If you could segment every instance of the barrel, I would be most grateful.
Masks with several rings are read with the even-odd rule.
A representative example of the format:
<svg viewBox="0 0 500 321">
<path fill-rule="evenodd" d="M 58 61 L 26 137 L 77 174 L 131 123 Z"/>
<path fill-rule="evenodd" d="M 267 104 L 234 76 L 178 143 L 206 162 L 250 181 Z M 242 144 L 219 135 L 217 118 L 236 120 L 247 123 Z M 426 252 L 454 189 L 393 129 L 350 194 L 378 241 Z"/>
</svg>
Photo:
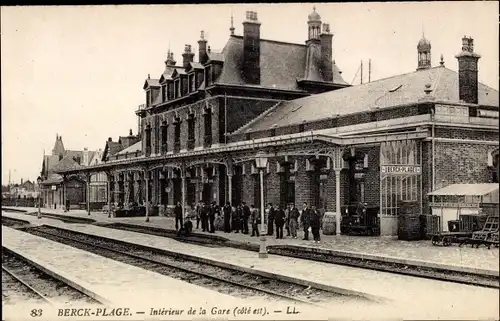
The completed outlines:
<svg viewBox="0 0 500 321">
<path fill-rule="evenodd" d="M 327 212 L 324 214 L 322 226 L 323 234 L 326 235 L 335 235 L 336 233 L 336 214 Z"/>
<path fill-rule="evenodd" d="M 417 240 L 421 239 L 420 226 L 420 220 L 419 215 L 398 215 L 398 240 L 404 240 L 408 241 Z"/>
<path fill-rule="evenodd" d="M 224 219 L 222 215 L 220 215 L 215 217 L 214 226 L 215 224 L 215 230 L 219 231 L 223 231 L 224 229 Z"/>
</svg>

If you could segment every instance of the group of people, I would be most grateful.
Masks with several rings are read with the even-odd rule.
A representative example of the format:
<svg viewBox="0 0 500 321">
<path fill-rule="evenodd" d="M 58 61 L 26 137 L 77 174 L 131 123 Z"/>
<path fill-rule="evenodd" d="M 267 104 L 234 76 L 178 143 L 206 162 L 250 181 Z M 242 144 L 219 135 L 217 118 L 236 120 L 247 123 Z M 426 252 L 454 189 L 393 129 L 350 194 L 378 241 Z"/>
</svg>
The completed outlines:
<svg viewBox="0 0 500 321">
<path fill-rule="evenodd" d="M 303 228 L 304 234 L 303 240 L 309 240 L 309 230 L 310 228 L 313 235 L 313 239 L 315 243 L 319 243 L 321 239 L 320 234 L 322 215 L 314 206 L 310 207 L 304 201 L 302 210 L 299 211 L 293 203 L 288 206 L 279 206 L 276 210 L 270 202 L 268 205 L 268 226 L 267 235 L 274 235 L 274 225 L 276 228 L 276 239 L 283 239 L 283 226 L 287 232 L 287 236 L 297 239 L 297 231 L 300 226 Z"/>
<path fill-rule="evenodd" d="M 196 229 L 201 228 L 203 232 L 215 233 L 215 225 L 216 217 L 223 216 L 223 229 L 225 233 L 233 232 L 237 233 L 250 234 L 249 225 L 251 226 L 251 236 L 260 236 L 258 227 L 261 223 L 261 216 L 258 209 L 252 204 L 249 206 L 244 202 L 233 207 L 229 202 L 222 206 L 218 206 L 215 201 L 209 204 L 201 202 L 191 207 L 191 214 L 186 216 L 186 220 L 183 224 L 183 211 L 180 203 L 177 204 L 174 210 L 175 216 L 175 226 L 179 234 L 185 235 L 189 235 L 193 228 L 193 224 L 190 219 L 196 217 Z M 276 210 L 271 202 L 267 207 L 267 235 L 275 235 L 274 230 L 276 230 L 276 239 L 283 239 L 285 228 L 287 237 L 297 238 L 297 232 L 301 226 L 304 232 L 303 240 L 309 240 L 309 229 L 311 229 L 314 242 L 319 244 L 322 217 L 321 213 L 313 206 L 309 207 L 307 203 L 303 203 L 302 210 L 297 209 L 294 204 L 278 206 Z"/>
</svg>

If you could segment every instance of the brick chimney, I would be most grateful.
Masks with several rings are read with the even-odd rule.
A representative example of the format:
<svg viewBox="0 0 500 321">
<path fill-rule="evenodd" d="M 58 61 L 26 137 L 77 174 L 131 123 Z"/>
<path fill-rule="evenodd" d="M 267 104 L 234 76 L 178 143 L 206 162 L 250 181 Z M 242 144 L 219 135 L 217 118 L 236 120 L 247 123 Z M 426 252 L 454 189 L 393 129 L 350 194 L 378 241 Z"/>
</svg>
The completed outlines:
<svg viewBox="0 0 500 321">
<path fill-rule="evenodd" d="M 260 27 L 261 23 L 257 20 L 257 13 L 253 11 L 246 11 L 246 19 L 243 23 L 243 41 L 244 45 L 243 66 L 243 74 L 247 83 L 252 84 L 260 84 Z"/>
<path fill-rule="evenodd" d="M 83 164 L 81 165 L 85 166 L 88 166 L 90 161 L 89 158 L 89 153 L 88 148 L 84 148 L 83 155 Z"/>
<path fill-rule="evenodd" d="M 191 45 L 187 44 L 186 43 L 184 53 L 182 54 L 183 60 L 183 68 L 186 68 L 190 62 L 193 62 L 194 58 L 194 53 L 192 53 L 191 49 Z"/>
<path fill-rule="evenodd" d="M 321 50 L 322 69 L 323 77 L 324 81 L 331 82 L 333 81 L 333 77 L 332 54 L 332 42 L 333 36 L 330 32 L 330 27 L 328 23 L 323 23 L 323 28 L 322 32 L 320 36 Z"/>
<path fill-rule="evenodd" d="M 459 66 L 458 70 L 459 76 L 459 99 L 467 103 L 476 104 L 478 103 L 478 61 L 481 56 L 475 53 L 474 50 L 473 38 L 462 37 L 462 51 L 454 57 L 457 58 Z"/>
<path fill-rule="evenodd" d="M 198 57 L 199 63 L 204 64 L 207 60 L 207 41 L 205 38 L 204 32 L 202 29 L 200 36 L 200 40 L 198 41 L 199 49 L 199 55 Z"/>
</svg>

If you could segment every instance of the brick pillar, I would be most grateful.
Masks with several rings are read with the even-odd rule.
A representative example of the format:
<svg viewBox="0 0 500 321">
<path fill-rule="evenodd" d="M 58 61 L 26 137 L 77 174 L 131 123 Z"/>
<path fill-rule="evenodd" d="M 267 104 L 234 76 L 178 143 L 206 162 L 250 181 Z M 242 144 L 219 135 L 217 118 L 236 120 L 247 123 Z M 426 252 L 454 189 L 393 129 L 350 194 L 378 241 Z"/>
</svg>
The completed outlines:
<svg viewBox="0 0 500 321">
<path fill-rule="evenodd" d="M 336 187 L 335 176 L 335 172 L 332 168 L 332 170 L 330 170 L 327 176 L 326 185 L 326 201 L 327 211 L 330 212 L 335 212 L 336 210 Z"/>
<path fill-rule="evenodd" d="M 255 204 L 254 195 L 255 185 L 255 181 L 253 175 L 250 175 L 250 169 L 248 163 L 245 167 L 246 173 L 245 171 L 242 175 L 242 201 L 246 202 L 249 207 L 251 204 Z"/>
<path fill-rule="evenodd" d="M 309 206 L 311 203 L 311 196 L 310 192 L 311 190 L 310 186 L 311 182 L 310 175 L 305 169 L 305 158 L 297 158 L 297 170 L 295 174 L 295 192 L 296 204 L 297 208 L 302 208 L 302 203 L 307 202 Z"/>
<path fill-rule="evenodd" d="M 269 173 L 266 174 L 266 170 L 264 170 L 264 184 L 265 192 L 264 192 L 266 204 L 271 202 L 276 208 L 280 203 L 280 175 L 276 172 L 277 168 L 277 163 L 276 159 L 269 159 Z"/>
</svg>

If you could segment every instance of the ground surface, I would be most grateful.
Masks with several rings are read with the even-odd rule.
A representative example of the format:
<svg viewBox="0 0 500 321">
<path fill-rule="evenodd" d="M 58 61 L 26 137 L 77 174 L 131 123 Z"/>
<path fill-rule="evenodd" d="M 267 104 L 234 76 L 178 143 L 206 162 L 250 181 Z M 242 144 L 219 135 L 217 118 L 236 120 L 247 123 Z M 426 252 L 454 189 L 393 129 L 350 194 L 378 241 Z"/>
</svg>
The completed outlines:
<svg viewBox="0 0 500 321">
<path fill-rule="evenodd" d="M 303 232 L 299 231 L 297 239 L 286 238 L 278 240 L 271 236 L 267 238 L 267 245 L 297 245 L 328 249 L 404 259 L 422 261 L 453 266 L 458 266 L 496 271 L 500 271 L 499 248 L 493 248 L 489 250 L 484 247 L 477 248 L 452 246 L 448 247 L 432 246 L 431 241 L 400 241 L 396 239 L 384 237 L 340 236 L 321 235 L 322 240 L 321 244 L 315 244 L 311 241 L 302 241 Z M 107 214 L 93 211 L 89 217 L 86 211 L 76 210 L 66 213 L 61 210 L 43 209 L 43 212 L 69 215 L 94 219 L 98 221 L 132 223 L 143 225 L 175 229 L 175 221 L 169 217 L 150 217 L 150 222 L 145 223 L 145 217 L 125 218 L 108 218 Z M 259 244 L 259 238 L 239 233 L 225 233 L 218 230 L 215 234 L 233 240 Z M 35 213 L 35 208 L 19 208 Z"/>
</svg>

